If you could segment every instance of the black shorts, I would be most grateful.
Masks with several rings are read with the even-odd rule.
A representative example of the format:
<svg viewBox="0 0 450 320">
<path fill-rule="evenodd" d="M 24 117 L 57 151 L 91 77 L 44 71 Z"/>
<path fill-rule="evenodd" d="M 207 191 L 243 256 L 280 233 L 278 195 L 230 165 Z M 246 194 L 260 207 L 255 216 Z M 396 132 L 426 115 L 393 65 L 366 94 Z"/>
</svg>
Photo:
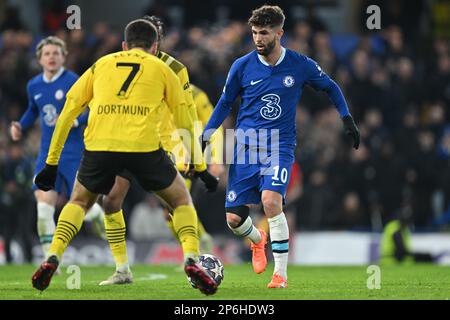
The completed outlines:
<svg viewBox="0 0 450 320">
<path fill-rule="evenodd" d="M 84 151 L 83 156 L 77 178 L 82 185 L 92 193 L 108 195 L 114 184 L 116 175 L 128 171 L 139 183 L 145 191 L 156 191 L 164 189 L 171 185 L 177 174 L 177 172 L 171 161 L 163 150 L 161 149 L 152 152 L 142 153 L 114 152 L 92 151 Z"/>
<path fill-rule="evenodd" d="M 118 176 L 127 180 L 131 183 L 133 178 L 133 176 L 130 171 L 129 171 L 125 169 L 119 173 L 118 172 Z M 175 166 L 171 153 L 169 153 L 166 151 L 164 152 L 166 152 L 169 159 L 170 160 L 171 160 L 173 165 Z M 183 177 L 183 173 L 180 172 Z"/>
</svg>

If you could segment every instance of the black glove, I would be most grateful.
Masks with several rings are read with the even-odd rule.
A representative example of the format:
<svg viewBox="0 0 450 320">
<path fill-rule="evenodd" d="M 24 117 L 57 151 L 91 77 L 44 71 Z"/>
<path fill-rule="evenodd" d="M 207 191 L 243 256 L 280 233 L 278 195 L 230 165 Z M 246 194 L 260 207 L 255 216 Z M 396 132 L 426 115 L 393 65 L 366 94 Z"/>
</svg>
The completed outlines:
<svg viewBox="0 0 450 320">
<path fill-rule="evenodd" d="M 207 188 L 208 192 L 215 192 L 217 189 L 219 178 L 215 177 L 208 172 L 208 170 L 204 170 L 206 171 L 198 172 L 196 173 L 196 177 L 198 177 L 203 181 L 206 188 Z"/>
<path fill-rule="evenodd" d="M 202 152 L 203 154 L 207 146 L 210 142 L 211 141 L 206 140 L 202 134 L 199 138 L 199 141 L 201 145 L 202 149 Z"/>
<path fill-rule="evenodd" d="M 44 168 L 38 173 L 34 179 L 34 184 L 40 189 L 44 191 L 48 191 L 55 188 L 55 184 L 57 175 L 58 167 L 57 165 L 50 165 L 46 164 Z"/>
<path fill-rule="evenodd" d="M 358 149 L 358 148 L 360 144 L 360 134 L 358 129 L 352 117 L 352 116 L 349 115 L 342 118 L 344 125 L 344 130 L 345 134 L 351 136 L 353 140 L 353 148 Z"/>
</svg>

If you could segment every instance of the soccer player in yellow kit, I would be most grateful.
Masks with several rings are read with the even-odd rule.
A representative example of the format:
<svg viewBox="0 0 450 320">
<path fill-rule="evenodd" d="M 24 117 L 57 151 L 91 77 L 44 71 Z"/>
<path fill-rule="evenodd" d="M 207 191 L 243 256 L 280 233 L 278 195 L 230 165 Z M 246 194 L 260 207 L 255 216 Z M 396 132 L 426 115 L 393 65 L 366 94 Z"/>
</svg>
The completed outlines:
<svg viewBox="0 0 450 320">
<path fill-rule="evenodd" d="M 91 68 L 84 73 L 68 92 L 66 103 L 57 123 L 52 139 L 45 167 L 35 178 L 36 185 L 43 190 L 49 190 L 54 187 L 58 164 L 63 147 L 74 119 L 89 106 L 90 110 L 88 123 L 85 133 L 85 150 L 71 198 L 60 214 L 55 233 L 47 258 L 32 276 L 32 286 L 39 290 L 44 290 L 49 286 L 51 279 L 68 244 L 80 229 L 85 213 L 96 201 L 99 194 L 108 194 L 113 186 L 117 175 L 124 170 L 129 171 L 146 191 L 153 191 L 165 201 L 173 210 L 174 227 L 180 239 L 185 258 L 185 272 L 203 294 L 214 294 L 217 289 L 217 284 L 198 263 L 199 243 L 197 232 L 197 215 L 190 196 L 182 178 L 165 152 L 160 147 L 161 141 L 155 125 L 163 100 L 170 110 L 178 127 L 188 129 L 194 138 L 191 117 L 181 90 L 179 80 L 171 69 L 155 56 L 157 33 L 156 28 L 147 20 L 139 19 L 131 22 L 125 27 L 125 40 L 122 44 L 123 50 L 100 58 Z M 123 241 L 126 235 L 120 228 L 115 230 L 115 241 Z M 196 172 L 206 172 L 206 163 L 196 164 Z M 198 151 L 199 143 L 194 144 L 190 150 L 192 157 Z"/>
<path fill-rule="evenodd" d="M 105 227 L 108 240 L 116 266 L 115 272 L 107 279 L 101 282 L 100 285 L 109 285 L 133 283 L 133 278 L 129 265 L 125 239 L 119 242 L 115 236 L 115 231 L 119 226 L 125 234 L 125 222 L 122 209 L 123 203 L 131 184 L 131 175 L 126 171 L 119 174 L 110 193 L 103 198 L 103 206 L 105 210 Z M 162 20 L 154 16 L 143 17 L 157 27 L 158 35 L 156 56 L 178 75 L 186 103 L 186 107 L 190 114 L 195 133 L 195 139 L 199 136 L 203 126 L 207 121 L 213 110 L 212 105 L 204 92 L 190 84 L 187 68 L 183 64 L 166 53 L 159 50 L 159 46 L 164 35 L 164 26 Z M 184 173 L 188 170 L 190 161 L 177 129 L 177 125 L 172 120 L 172 116 L 168 107 L 164 105 L 160 108 L 158 128 L 160 134 L 162 147 L 171 157 L 180 173 Z M 223 170 L 222 160 L 223 134 L 220 129 L 212 138 L 213 154 L 211 169 L 214 176 L 220 175 Z M 198 235 L 200 242 L 201 253 L 212 253 L 212 238 L 206 231 L 202 223 L 198 219 Z M 168 226 L 177 240 L 181 241 L 176 232 L 170 210 L 166 209 L 165 212 Z M 192 180 L 185 175 L 187 188 L 190 189 Z"/>
</svg>

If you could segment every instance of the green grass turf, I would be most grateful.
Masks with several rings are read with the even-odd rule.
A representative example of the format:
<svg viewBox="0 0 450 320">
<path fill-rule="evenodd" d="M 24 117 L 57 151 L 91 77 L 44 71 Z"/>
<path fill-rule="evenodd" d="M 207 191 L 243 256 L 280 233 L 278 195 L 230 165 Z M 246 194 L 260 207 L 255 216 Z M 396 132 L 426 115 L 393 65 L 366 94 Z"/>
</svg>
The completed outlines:
<svg viewBox="0 0 450 320">
<path fill-rule="evenodd" d="M 35 300 L 58 299 L 68 300 L 75 299 L 129 299 L 133 300 L 144 299 L 158 299 L 183 300 L 187 299 L 244 300 L 259 299 L 263 300 L 324 299 L 450 299 L 450 267 L 426 265 L 381 267 L 381 290 L 368 290 L 367 285 L 368 275 L 365 267 L 289 266 L 289 289 L 267 289 L 266 286 L 269 281 L 273 266 L 269 265 L 265 273 L 258 275 L 253 273 L 250 263 L 242 265 L 225 265 L 225 279 L 214 296 L 205 296 L 198 291 L 190 287 L 183 272 L 176 271 L 176 266 L 159 266 L 139 265 L 133 266 L 135 284 L 129 285 L 99 287 L 98 282 L 107 278 L 113 271 L 113 267 L 81 267 L 81 288 L 77 290 L 69 290 L 66 286 L 66 281 L 70 275 L 66 273 L 67 267 L 62 267 L 62 274 L 53 278 L 50 287 L 42 293 L 31 287 L 31 276 L 36 267 L 30 265 L 18 266 L 0 266 L 0 299 L 31 299 Z"/>
</svg>

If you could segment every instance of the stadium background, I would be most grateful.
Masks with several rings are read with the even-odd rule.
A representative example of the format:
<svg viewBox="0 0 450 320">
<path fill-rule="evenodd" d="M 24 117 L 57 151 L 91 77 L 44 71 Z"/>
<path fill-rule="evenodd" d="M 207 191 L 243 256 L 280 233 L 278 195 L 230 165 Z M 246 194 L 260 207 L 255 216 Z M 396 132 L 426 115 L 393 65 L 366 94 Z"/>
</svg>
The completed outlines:
<svg viewBox="0 0 450 320">
<path fill-rule="evenodd" d="M 361 264 L 376 261 L 380 234 L 385 223 L 402 212 L 412 211 L 413 245 L 419 249 L 434 252 L 450 250 L 450 220 L 450 5 L 448 1 L 357 1 L 333 0 L 311 1 L 245 1 L 229 0 L 193 1 L 160 1 L 136 0 L 126 3 L 119 1 L 37 1 L 11 0 L 0 3 L 0 264 L 6 263 L 4 239 L 13 237 L 12 262 L 38 261 L 42 258 L 37 238 L 35 205 L 31 189 L 32 169 L 40 138 L 38 126 L 29 132 L 21 144 L 12 145 L 7 131 L 10 121 L 19 119 L 27 107 L 26 82 L 40 70 L 34 55 L 36 42 L 51 33 L 67 41 L 69 52 L 66 67 L 80 74 L 102 55 L 119 50 L 122 39 L 121 30 L 128 20 L 147 14 L 162 16 L 169 30 L 162 48 L 176 57 L 188 67 L 191 81 L 207 92 L 213 104 L 217 101 L 232 60 L 254 48 L 246 21 L 252 9 L 263 3 L 278 3 L 286 13 L 284 45 L 314 58 L 340 85 L 361 132 L 362 144 L 358 151 L 352 150 L 342 131 L 342 124 L 335 109 L 325 95 L 306 89 L 297 111 L 298 143 L 296 159 L 300 167 L 290 196 L 289 215 L 292 231 L 296 232 L 291 241 L 291 262 L 302 264 Z M 125 212 L 131 261 L 158 263 L 181 261 L 181 252 L 166 228 L 156 199 L 134 186 L 126 199 Z M 226 175 L 222 175 L 220 191 L 207 195 L 200 186 L 193 191 L 198 211 L 208 231 L 216 238 L 216 254 L 226 262 L 248 261 L 250 255 L 241 242 L 234 238 L 226 225 L 223 205 L 225 195 Z M 67 253 L 65 263 L 112 263 L 106 243 L 96 239 L 84 228 Z M 66 7 L 76 3 L 81 9 L 81 30 L 68 31 L 66 27 Z M 366 7 L 375 3 L 381 7 L 381 30 L 368 30 Z M 224 123 L 225 128 L 233 128 L 232 117 Z M 261 216 L 260 209 L 251 212 L 256 219 Z"/>
</svg>

